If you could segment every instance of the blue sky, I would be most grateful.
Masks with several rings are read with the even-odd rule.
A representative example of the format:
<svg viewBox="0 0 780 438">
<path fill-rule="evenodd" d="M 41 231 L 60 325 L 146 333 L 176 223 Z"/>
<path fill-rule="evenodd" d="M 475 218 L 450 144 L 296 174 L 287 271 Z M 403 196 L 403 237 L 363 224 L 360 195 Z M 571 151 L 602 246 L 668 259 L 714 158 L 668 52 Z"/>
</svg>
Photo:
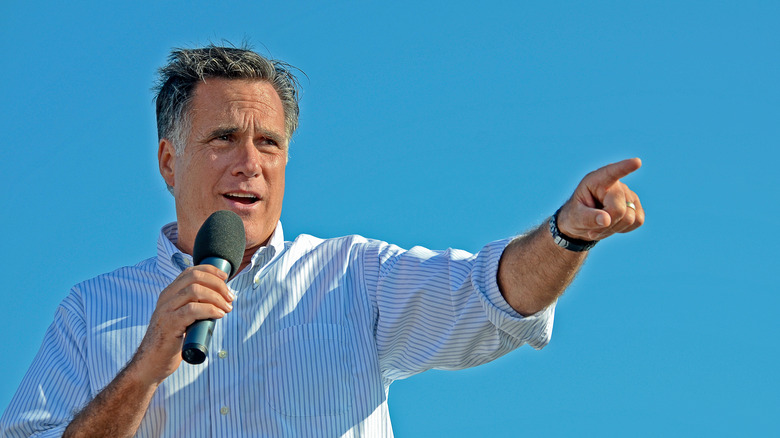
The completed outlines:
<svg viewBox="0 0 780 438">
<path fill-rule="evenodd" d="M 173 203 L 157 171 L 152 84 L 171 47 L 248 40 L 262 54 L 286 60 L 304 71 L 301 126 L 292 144 L 282 219 L 288 239 L 303 232 L 325 238 L 355 233 L 405 246 L 454 247 L 476 252 L 487 242 L 522 232 L 542 221 L 564 202 L 584 174 L 611 161 L 641 156 L 644 168 L 624 180 L 639 194 L 647 211 L 647 224 L 633 234 L 616 236 L 597 245 L 576 281 L 559 302 L 552 343 L 541 352 L 525 347 L 483 367 L 457 372 L 433 371 L 392 384 L 389 403 L 397 437 L 518 436 L 525 433 L 563 436 L 761 436 L 780 432 L 776 419 L 780 400 L 777 372 L 780 298 L 777 247 L 780 126 L 780 3 L 772 1 L 562 2 L 492 1 L 470 2 L 69 2 L 6 1 L 0 7 L 3 146 L 0 150 L 2 198 L 4 329 L 0 367 L 0 409 L 4 409 L 35 354 L 58 304 L 76 282 L 153 255 L 159 227 L 174 219 Z"/>
</svg>

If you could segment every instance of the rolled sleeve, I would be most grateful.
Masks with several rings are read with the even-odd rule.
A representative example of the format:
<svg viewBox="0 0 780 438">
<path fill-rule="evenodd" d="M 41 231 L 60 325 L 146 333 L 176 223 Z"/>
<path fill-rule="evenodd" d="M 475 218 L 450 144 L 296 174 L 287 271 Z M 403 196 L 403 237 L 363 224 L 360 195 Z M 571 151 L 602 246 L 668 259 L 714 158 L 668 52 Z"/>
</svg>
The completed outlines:
<svg viewBox="0 0 780 438">
<path fill-rule="evenodd" d="M 499 262 L 505 248 L 514 239 L 510 238 L 489 243 L 478 253 L 475 263 L 473 278 L 474 288 L 477 292 L 483 304 L 488 320 L 499 329 L 521 342 L 526 343 L 538 350 L 547 345 L 551 338 L 554 319 L 555 302 L 546 308 L 532 315 L 522 316 L 509 305 L 504 298 L 498 286 L 497 277 Z"/>
</svg>

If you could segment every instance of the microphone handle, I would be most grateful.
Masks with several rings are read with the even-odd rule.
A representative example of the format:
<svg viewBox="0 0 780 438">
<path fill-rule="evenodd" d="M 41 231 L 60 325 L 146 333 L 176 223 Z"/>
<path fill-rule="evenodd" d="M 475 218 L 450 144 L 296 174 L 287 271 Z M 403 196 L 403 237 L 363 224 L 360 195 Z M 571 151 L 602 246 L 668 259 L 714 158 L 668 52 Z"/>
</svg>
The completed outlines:
<svg viewBox="0 0 780 438">
<path fill-rule="evenodd" d="M 182 350 L 182 357 L 184 361 L 194 365 L 203 363 L 208 355 L 210 342 L 215 324 L 215 319 L 197 320 L 187 328 Z M 232 269 L 231 264 L 226 260 L 215 257 L 207 257 L 199 264 L 209 264 L 215 266 L 230 276 Z"/>
</svg>

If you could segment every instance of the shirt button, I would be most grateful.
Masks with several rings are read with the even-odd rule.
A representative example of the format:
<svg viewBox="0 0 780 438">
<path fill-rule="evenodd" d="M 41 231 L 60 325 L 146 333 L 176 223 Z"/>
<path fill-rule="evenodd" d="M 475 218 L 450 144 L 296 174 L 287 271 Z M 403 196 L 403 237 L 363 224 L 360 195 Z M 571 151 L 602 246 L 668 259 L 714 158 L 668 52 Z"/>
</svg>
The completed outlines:
<svg viewBox="0 0 780 438">
<path fill-rule="evenodd" d="M 224 406 L 220 409 L 220 413 L 223 415 L 227 415 L 229 412 L 229 408 L 226 406 Z"/>
<path fill-rule="evenodd" d="M 220 350 L 218 353 L 218 357 L 221 359 L 223 359 L 227 357 L 227 352 L 224 350 Z"/>
</svg>

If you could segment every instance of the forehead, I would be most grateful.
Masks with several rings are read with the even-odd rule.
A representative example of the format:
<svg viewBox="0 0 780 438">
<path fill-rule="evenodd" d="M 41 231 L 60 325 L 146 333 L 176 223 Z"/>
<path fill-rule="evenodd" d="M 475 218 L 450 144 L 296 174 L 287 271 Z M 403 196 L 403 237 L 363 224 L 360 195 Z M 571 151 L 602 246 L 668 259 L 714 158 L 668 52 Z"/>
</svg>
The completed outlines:
<svg viewBox="0 0 780 438">
<path fill-rule="evenodd" d="M 194 129 L 207 129 L 216 125 L 232 124 L 239 128 L 247 128 L 251 126 L 268 130 L 274 130 L 284 135 L 285 120 L 283 106 L 278 94 L 270 83 L 265 80 L 209 78 L 196 86 L 190 108 L 190 114 Z"/>
</svg>

